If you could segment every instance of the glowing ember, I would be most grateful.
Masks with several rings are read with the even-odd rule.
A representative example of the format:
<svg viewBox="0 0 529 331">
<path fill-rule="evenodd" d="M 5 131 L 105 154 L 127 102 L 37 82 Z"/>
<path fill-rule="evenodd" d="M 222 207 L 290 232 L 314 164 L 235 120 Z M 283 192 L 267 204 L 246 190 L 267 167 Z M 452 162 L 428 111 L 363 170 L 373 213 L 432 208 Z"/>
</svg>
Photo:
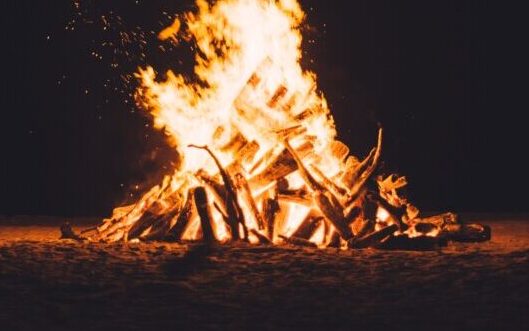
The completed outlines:
<svg viewBox="0 0 529 331">
<path fill-rule="evenodd" d="M 397 193 L 407 183 L 404 177 L 374 178 L 381 154 L 382 133 L 380 129 L 377 145 L 363 161 L 349 155 L 349 149 L 336 139 L 334 123 L 323 95 L 316 89 L 316 75 L 300 67 L 302 37 L 299 28 L 305 16 L 296 0 L 226 0 L 210 5 L 204 0 L 197 0 L 198 12 L 187 14 L 159 33 L 160 40 L 191 41 L 196 45 L 196 76 L 193 80 L 171 71 L 159 76 L 152 67 L 140 68 L 137 74 L 141 84 L 136 94 L 141 105 L 152 114 L 155 127 L 166 132 L 170 142 L 181 155 L 181 165 L 159 185 L 152 188 L 134 205 L 116 208 L 111 218 L 105 220 L 93 238 L 112 241 L 135 239 L 229 241 L 241 238 L 252 243 L 280 242 L 328 247 L 366 247 L 379 243 L 400 232 L 410 236 L 436 236 L 447 223 L 420 222 L 417 209 Z M 378 189 L 372 190 L 365 184 L 377 179 Z M 429 223 L 431 227 L 415 228 L 418 223 Z"/>
</svg>

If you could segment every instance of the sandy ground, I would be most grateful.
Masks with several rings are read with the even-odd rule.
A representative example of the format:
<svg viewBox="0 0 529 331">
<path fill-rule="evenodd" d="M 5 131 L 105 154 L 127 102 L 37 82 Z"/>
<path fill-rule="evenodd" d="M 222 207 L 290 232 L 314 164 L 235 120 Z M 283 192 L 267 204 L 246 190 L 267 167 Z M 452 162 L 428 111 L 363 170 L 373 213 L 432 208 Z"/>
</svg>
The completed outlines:
<svg viewBox="0 0 529 331">
<path fill-rule="evenodd" d="M 319 250 L 290 247 L 277 248 L 258 246 L 221 247 L 208 251 L 180 245 L 163 243 L 119 244 L 82 243 L 59 239 L 59 230 L 51 219 L 2 220 L 0 224 L 0 330 L 87 330 L 244 329 L 276 330 L 281 329 L 355 329 L 508 330 L 529 330 L 529 220 L 480 220 L 492 226 L 492 241 L 479 244 L 451 244 L 442 250 L 426 252 L 380 251 L 370 249 L 353 251 Z M 89 220 L 80 220 L 78 229 L 88 226 Z"/>
</svg>

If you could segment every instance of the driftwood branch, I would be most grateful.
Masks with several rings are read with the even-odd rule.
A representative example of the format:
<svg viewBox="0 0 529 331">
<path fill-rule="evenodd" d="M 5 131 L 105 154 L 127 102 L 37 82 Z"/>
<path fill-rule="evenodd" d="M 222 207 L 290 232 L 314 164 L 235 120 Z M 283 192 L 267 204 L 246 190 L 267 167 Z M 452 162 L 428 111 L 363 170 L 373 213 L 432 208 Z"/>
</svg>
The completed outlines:
<svg viewBox="0 0 529 331">
<path fill-rule="evenodd" d="M 231 178 L 227 172 L 222 166 L 219 160 L 211 150 L 206 146 L 199 146 L 191 144 L 189 147 L 200 149 L 207 151 L 214 161 L 218 168 L 220 173 L 223 180 L 226 191 L 226 203 L 228 218 L 229 225 L 232 239 L 236 240 L 240 239 L 238 226 L 241 224 L 245 230 L 246 226 L 244 222 L 244 216 L 241 208 L 238 202 L 236 190 Z"/>
<path fill-rule="evenodd" d="M 203 237 L 203 241 L 208 244 L 213 244 L 216 240 L 213 230 L 214 223 L 211 212 L 207 196 L 205 187 L 197 187 L 194 192 L 194 200 L 200 220 L 202 231 Z"/>
</svg>

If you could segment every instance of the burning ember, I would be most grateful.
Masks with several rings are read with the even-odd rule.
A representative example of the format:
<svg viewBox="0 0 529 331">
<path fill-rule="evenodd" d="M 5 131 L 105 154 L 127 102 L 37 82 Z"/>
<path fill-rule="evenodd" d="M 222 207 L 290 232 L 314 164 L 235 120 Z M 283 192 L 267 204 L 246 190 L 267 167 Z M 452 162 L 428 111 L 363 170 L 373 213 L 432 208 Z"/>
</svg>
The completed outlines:
<svg viewBox="0 0 529 331">
<path fill-rule="evenodd" d="M 177 42 L 184 40 L 196 44 L 195 83 L 169 70 L 161 82 L 152 67 L 139 69 L 137 76 L 142 84 L 136 94 L 141 105 L 152 114 L 154 125 L 168 135 L 170 144 L 178 150 L 181 160 L 179 167 L 160 184 L 150 189 L 137 203 L 116 208 L 111 217 L 102 222 L 91 239 L 107 241 L 129 241 L 148 240 L 226 242 L 242 240 L 254 243 L 292 244 L 320 247 L 362 248 L 369 247 L 393 248 L 436 247 L 446 240 L 480 241 L 490 239 L 490 229 L 480 225 L 459 224 L 456 214 L 449 213 L 427 218 L 420 217 L 419 210 L 398 193 L 407 183 L 405 177 L 383 176 L 377 172 L 383 144 L 383 130 L 378 131 L 378 143 L 363 160 L 350 155 L 348 147 L 336 139 L 335 126 L 324 96 L 316 88 L 316 75 L 300 68 L 302 36 L 299 29 L 305 15 L 296 0 L 226 0 L 210 5 L 204 0 L 197 0 L 198 12 L 187 14 L 159 33 L 159 39 Z"/>
</svg>

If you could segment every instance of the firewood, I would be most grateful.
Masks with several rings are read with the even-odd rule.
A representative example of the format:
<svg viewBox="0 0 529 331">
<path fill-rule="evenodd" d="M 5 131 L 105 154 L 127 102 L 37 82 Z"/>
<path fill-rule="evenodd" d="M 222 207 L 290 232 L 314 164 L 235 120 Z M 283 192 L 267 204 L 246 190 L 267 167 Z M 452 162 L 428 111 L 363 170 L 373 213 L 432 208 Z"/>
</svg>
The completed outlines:
<svg viewBox="0 0 529 331">
<path fill-rule="evenodd" d="M 315 191 L 321 191 L 325 189 L 320 183 L 316 181 L 310 172 L 306 168 L 301 160 L 301 158 L 288 141 L 289 140 L 284 140 L 283 143 L 287 151 L 290 155 L 295 165 L 304 181 L 307 185 L 310 190 Z"/>
<path fill-rule="evenodd" d="M 325 217 L 336 229 L 340 236 L 346 240 L 350 239 L 352 235 L 348 227 L 344 218 L 343 211 L 339 203 L 332 193 L 326 190 L 324 186 L 317 182 L 303 164 L 300 158 L 287 141 L 284 141 L 285 148 L 290 152 L 297 165 L 298 171 L 312 193 L 313 200 L 321 212 Z"/>
<path fill-rule="evenodd" d="M 423 251 L 435 250 L 446 245 L 447 243 L 445 238 L 440 237 L 420 236 L 411 238 L 406 235 L 399 235 L 397 236 L 390 236 L 385 240 L 375 246 L 377 249 L 390 250 L 400 250 Z"/>
<path fill-rule="evenodd" d="M 300 238 L 305 239 L 309 239 L 314 233 L 324 220 L 324 218 L 317 210 L 312 210 L 303 220 L 298 227 L 292 234 L 292 237 Z"/>
<path fill-rule="evenodd" d="M 270 239 L 265 236 L 255 229 L 251 229 L 250 232 L 251 233 L 258 238 L 258 239 L 261 244 L 271 244 L 271 243 Z"/>
<path fill-rule="evenodd" d="M 295 171 L 297 169 L 297 165 L 291 154 L 288 149 L 283 149 L 274 159 L 269 162 L 265 169 L 264 169 L 259 173 L 253 176 L 249 181 L 250 187 L 259 187 L 277 179 L 284 177 Z M 307 142 L 297 148 L 296 151 L 300 151 L 300 157 L 304 157 L 309 153 L 312 148 L 312 144 Z M 308 145 L 311 148 L 307 148 Z"/>
<path fill-rule="evenodd" d="M 288 237 L 281 235 L 278 236 L 281 238 L 287 243 L 298 246 L 310 247 L 317 248 L 318 246 L 314 243 L 306 239 L 299 238 L 293 237 Z"/>
<path fill-rule="evenodd" d="M 155 214 L 148 210 L 147 210 L 133 225 L 127 232 L 127 240 L 133 239 L 139 237 L 145 230 L 153 225 L 158 218 L 162 216 L 162 215 Z"/>
<path fill-rule="evenodd" d="M 261 230 L 265 229 L 265 222 L 261 216 L 259 212 L 248 183 L 246 179 L 242 173 L 237 173 L 235 176 L 235 184 L 237 189 L 241 192 L 241 196 L 248 206 L 253 216 L 257 223 L 258 229 Z"/>
<path fill-rule="evenodd" d="M 350 152 L 349 147 L 342 142 L 337 140 L 335 140 L 331 142 L 330 147 L 332 154 L 334 157 L 342 162 L 344 162 Z"/>
<path fill-rule="evenodd" d="M 361 214 L 362 210 L 360 207 L 356 206 L 352 208 L 345 214 L 344 218 L 348 223 L 349 224 L 352 222 Z"/>
<path fill-rule="evenodd" d="M 248 172 L 251 174 L 255 172 L 262 164 L 269 164 L 271 159 L 273 158 L 276 153 L 276 148 L 271 148 L 267 151 L 253 164 Z"/>
<path fill-rule="evenodd" d="M 368 199 L 374 201 L 378 206 L 383 208 L 389 213 L 391 218 L 399 225 L 399 231 L 405 231 L 408 229 L 408 225 L 403 222 L 403 217 L 406 213 L 406 206 L 395 207 L 388 202 L 378 194 L 368 194 Z"/>
<path fill-rule="evenodd" d="M 194 195 L 195 187 L 188 189 L 186 200 L 177 217 L 174 225 L 170 228 L 168 232 L 164 238 L 169 241 L 179 241 L 182 235 L 197 213 L 195 206 Z"/>
<path fill-rule="evenodd" d="M 276 217 L 277 212 L 280 210 L 280 206 L 278 202 L 277 193 L 274 189 L 268 191 L 267 195 L 264 199 L 262 208 L 263 218 L 267 226 L 267 230 L 268 236 L 273 243 L 275 232 L 274 234 L 275 229 Z"/>
<path fill-rule="evenodd" d="M 316 205 L 328 221 L 335 227 L 341 238 L 348 240 L 352 238 L 352 234 L 342 213 L 338 210 L 332 205 L 330 200 L 325 194 L 320 191 L 316 191 L 313 195 L 313 198 Z"/>
<path fill-rule="evenodd" d="M 288 91 L 288 90 L 284 85 L 280 85 L 276 90 L 272 97 L 271 97 L 267 103 L 267 106 L 271 108 L 275 108 L 278 102 L 285 96 Z"/>
<path fill-rule="evenodd" d="M 172 223 L 176 221 L 176 219 L 182 208 L 183 207 L 175 208 L 165 214 L 160 216 L 156 222 L 152 225 L 152 229 L 148 235 L 144 236 L 143 240 L 148 241 L 156 240 L 160 240 L 164 238 L 173 225 Z"/>
<path fill-rule="evenodd" d="M 378 165 L 379 160 L 380 160 L 382 144 L 383 130 L 384 129 L 380 128 L 378 134 L 378 139 L 377 146 L 372 159 L 369 165 L 359 176 L 350 189 L 350 192 L 347 199 L 349 204 L 353 202 L 358 198 L 362 191 L 366 183 L 371 177 L 374 171 Z"/>
<path fill-rule="evenodd" d="M 434 225 L 439 228 L 442 228 L 449 225 L 455 224 L 459 224 L 459 222 L 458 215 L 454 213 L 449 212 L 441 214 L 428 217 L 423 217 L 418 219 L 414 219 L 418 222 L 435 224 Z"/>
<path fill-rule="evenodd" d="M 290 113 L 291 111 L 296 105 L 299 99 L 300 93 L 296 91 L 296 92 L 293 93 L 286 103 L 285 103 L 281 106 L 281 110 L 286 113 Z"/>
<path fill-rule="evenodd" d="M 300 124 L 287 128 L 275 131 L 279 140 L 292 139 L 292 138 L 300 135 L 305 133 L 307 131 L 306 127 L 305 127 Z"/>
<path fill-rule="evenodd" d="M 197 211 L 200 218 L 201 230 L 202 228 L 203 241 L 208 244 L 213 244 L 216 240 L 213 230 L 214 222 L 211 212 L 205 188 L 201 186 L 195 189 L 194 194 L 194 200 Z"/>
<path fill-rule="evenodd" d="M 340 235 L 338 234 L 339 233 L 335 231 L 331 234 L 331 238 L 327 246 L 327 247 L 336 248 L 340 248 L 341 246 Z"/>
<path fill-rule="evenodd" d="M 348 192 L 348 190 L 340 186 L 331 180 L 326 176 L 323 173 L 318 167 L 312 164 L 309 167 L 319 178 L 323 186 L 325 186 L 326 190 L 330 191 L 336 196 L 341 198 L 341 197 L 345 196 Z"/>
<path fill-rule="evenodd" d="M 246 165 L 250 164 L 252 162 L 260 147 L 258 143 L 254 140 L 253 140 L 242 147 L 237 153 L 236 158 L 241 164 Z"/>
<path fill-rule="evenodd" d="M 79 241 L 85 240 L 86 239 L 76 234 L 73 229 L 70 223 L 68 222 L 64 222 L 60 227 L 61 236 L 60 239 L 73 239 Z"/>
<path fill-rule="evenodd" d="M 107 239 L 106 237 L 112 236 L 114 238 L 126 236 L 127 233 L 130 228 L 158 198 L 160 193 L 162 190 L 159 185 L 157 185 L 149 190 L 142 198 L 139 202 L 134 205 L 129 211 L 120 218 L 112 220 L 110 225 L 98 229 L 98 237 L 101 239 Z"/>
<path fill-rule="evenodd" d="M 451 224 L 453 225 L 448 225 L 443 228 L 439 236 L 447 240 L 459 242 L 482 242 L 487 241 L 491 239 L 491 230 L 490 226 L 479 224 Z"/>
<path fill-rule="evenodd" d="M 227 143 L 221 147 L 220 148 L 221 151 L 226 153 L 229 152 L 236 154 L 236 153 L 249 143 L 249 142 L 243 134 L 236 128 L 234 128 L 234 133 L 230 139 L 228 143 Z"/>
<path fill-rule="evenodd" d="M 218 159 L 210 149 L 206 146 L 188 145 L 191 147 L 201 149 L 207 151 L 214 161 L 219 170 L 219 172 L 223 180 L 226 191 L 226 202 L 229 225 L 231 234 L 233 240 L 240 240 L 239 229 L 239 224 L 242 224 L 244 230 L 247 227 L 244 223 L 244 216 L 238 202 L 236 190 L 231 178 L 227 172 L 222 166 Z"/>
<path fill-rule="evenodd" d="M 353 164 L 345 170 L 343 174 L 341 179 L 345 186 L 352 187 L 361 175 L 368 167 L 375 153 L 376 149 L 374 147 L 364 159 L 363 161 L 357 164 Z"/>
<path fill-rule="evenodd" d="M 213 199 L 213 202 L 216 206 L 221 214 L 227 215 L 227 210 L 226 199 L 227 193 L 225 187 L 210 176 L 204 171 L 200 171 L 194 176 L 199 179 L 203 186 L 205 186 L 212 195 Z"/>
<path fill-rule="evenodd" d="M 310 194 L 304 190 L 289 190 L 278 193 L 278 199 L 281 201 L 294 203 L 303 205 L 308 206 L 312 206 L 313 203 L 312 198 Z"/>
<path fill-rule="evenodd" d="M 373 232 L 366 236 L 359 238 L 358 237 L 348 241 L 349 248 L 355 248 L 360 249 L 370 247 L 376 245 L 380 242 L 387 237 L 391 235 L 398 230 L 398 224 L 393 224 L 388 226 L 377 231 Z"/>
<path fill-rule="evenodd" d="M 413 227 L 415 230 L 416 231 L 420 233 L 426 234 L 438 228 L 434 225 L 435 224 L 424 222 L 416 222 Z"/>
</svg>

